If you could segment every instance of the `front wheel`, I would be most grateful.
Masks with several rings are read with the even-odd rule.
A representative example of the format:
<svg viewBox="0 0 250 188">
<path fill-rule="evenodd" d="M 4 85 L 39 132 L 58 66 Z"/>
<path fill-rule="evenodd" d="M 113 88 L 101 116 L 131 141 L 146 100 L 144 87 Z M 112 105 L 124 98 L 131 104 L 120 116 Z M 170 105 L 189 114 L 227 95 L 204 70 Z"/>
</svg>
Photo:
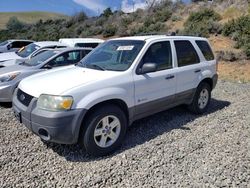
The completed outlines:
<svg viewBox="0 0 250 188">
<path fill-rule="evenodd" d="M 103 156 L 108 154 L 112 152 L 120 146 L 124 137 L 126 133 L 127 125 L 127 120 L 125 115 L 123 111 L 118 107 L 114 105 L 107 105 L 99 108 L 92 113 L 88 118 L 86 122 L 83 126 L 87 126 L 86 131 L 82 131 L 79 142 L 86 148 L 87 153 L 94 156 Z"/>
<path fill-rule="evenodd" d="M 189 106 L 189 109 L 193 112 L 197 114 L 201 114 L 205 112 L 206 111 L 211 99 L 211 89 L 210 85 L 204 82 L 202 82 L 198 87 L 195 94 L 192 102 Z"/>
</svg>

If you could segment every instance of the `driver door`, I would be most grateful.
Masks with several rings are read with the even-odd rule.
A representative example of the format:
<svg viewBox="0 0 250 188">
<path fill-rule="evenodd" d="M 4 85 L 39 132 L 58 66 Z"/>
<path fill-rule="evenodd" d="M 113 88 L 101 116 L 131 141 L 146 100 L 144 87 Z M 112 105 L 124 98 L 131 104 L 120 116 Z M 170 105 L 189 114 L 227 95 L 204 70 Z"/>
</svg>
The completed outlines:
<svg viewBox="0 0 250 188">
<path fill-rule="evenodd" d="M 148 49 L 141 61 L 138 68 L 141 68 L 144 63 L 157 63 L 157 71 L 141 75 L 135 74 L 134 78 L 135 88 L 135 106 L 136 104 L 135 112 L 135 116 L 139 118 L 146 116 L 146 115 L 161 111 L 166 108 L 174 99 L 175 94 L 176 90 L 176 77 L 175 70 L 173 70 L 173 60 L 172 49 L 170 41 L 164 41 L 158 42 L 152 44 Z"/>
</svg>

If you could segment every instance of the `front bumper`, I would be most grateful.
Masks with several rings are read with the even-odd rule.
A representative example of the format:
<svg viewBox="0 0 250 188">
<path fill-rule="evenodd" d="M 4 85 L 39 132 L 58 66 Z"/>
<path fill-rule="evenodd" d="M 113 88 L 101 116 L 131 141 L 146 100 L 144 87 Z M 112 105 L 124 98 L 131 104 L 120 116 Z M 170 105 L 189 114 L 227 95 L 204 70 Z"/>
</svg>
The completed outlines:
<svg viewBox="0 0 250 188">
<path fill-rule="evenodd" d="M 12 85 L 8 83 L 9 84 L 1 83 L 0 86 L 0 102 L 10 102 L 12 101 L 12 97 L 15 87 L 15 85 Z"/>
<path fill-rule="evenodd" d="M 66 144 L 73 144 L 77 143 L 80 129 L 84 116 L 88 110 L 81 109 L 59 112 L 46 111 L 36 107 L 37 99 L 33 98 L 28 106 L 23 105 L 17 98 L 16 91 L 13 98 L 13 110 L 15 114 L 24 125 L 30 130 L 44 140 L 57 143 Z"/>
</svg>

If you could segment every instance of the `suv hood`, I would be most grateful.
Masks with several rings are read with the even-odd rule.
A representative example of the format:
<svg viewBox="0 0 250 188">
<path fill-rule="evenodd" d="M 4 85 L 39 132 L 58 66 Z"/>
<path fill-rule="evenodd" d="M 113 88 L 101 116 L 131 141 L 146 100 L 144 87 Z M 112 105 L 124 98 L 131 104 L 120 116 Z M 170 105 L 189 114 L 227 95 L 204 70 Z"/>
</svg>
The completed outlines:
<svg viewBox="0 0 250 188">
<path fill-rule="evenodd" d="M 10 52 L 6 53 L 1 53 L 0 56 L 0 62 L 10 60 L 17 59 L 21 59 L 23 58 L 19 56 L 14 52 Z"/>
<path fill-rule="evenodd" d="M 45 71 L 26 78 L 20 82 L 19 87 L 21 90 L 30 95 L 37 98 L 42 94 L 60 95 L 75 87 L 84 85 L 109 78 L 115 75 L 119 74 L 119 72 L 111 71 L 103 71 L 91 69 L 76 66 L 68 66 L 61 68 L 57 68 L 49 71 Z"/>
</svg>

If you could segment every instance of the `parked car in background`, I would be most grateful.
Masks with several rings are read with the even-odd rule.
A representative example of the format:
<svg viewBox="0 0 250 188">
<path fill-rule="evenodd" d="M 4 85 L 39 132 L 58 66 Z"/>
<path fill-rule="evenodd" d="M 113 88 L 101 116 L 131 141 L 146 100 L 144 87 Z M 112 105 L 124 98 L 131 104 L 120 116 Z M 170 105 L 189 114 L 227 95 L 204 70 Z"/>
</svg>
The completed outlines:
<svg viewBox="0 0 250 188">
<path fill-rule="evenodd" d="M 39 50 L 46 48 L 62 48 L 69 47 L 67 46 L 69 45 L 58 42 L 52 41 L 43 41 L 41 42 L 36 42 L 32 43 L 25 47 L 24 47 L 17 52 L 13 52 L 3 53 L 0 54 L 0 68 L 3 67 L 7 66 L 7 64 L 11 64 L 12 65 L 20 62 L 21 59 L 21 63 L 24 60 L 29 59 L 36 55 L 38 52 L 39 54 Z M 9 61 L 9 62 L 8 63 L 4 61 Z M 8 60 L 12 60 L 10 61 Z"/>
<path fill-rule="evenodd" d="M 39 54 L 32 58 L 27 60 L 19 65 L 15 65 L 7 67 L 0 69 L 0 102 L 11 102 L 14 90 L 22 79 L 34 74 L 40 72 L 58 67 L 60 67 L 75 64 L 77 63 L 89 53 L 93 49 L 89 48 L 69 48 L 65 49 L 61 48 L 62 49 L 48 49 L 44 50 Z"/>
<path fill-rule="evenodd" d="M 104 42 L 104 40 L 95 38 L 61 38 L 63 39 L 59 39 L 59 42 L 66 44 L 71 47 L 84 47 L 95 48 L 100 44 Z"/>
<path fill-rule="evenodd" d="M 9 52 L 13 52 L 17 51 L 21 48 L 26 46 L 34 42 L 35 41 L 29 40 L 7 40 L 5 41 L 0 43 L 0 53 Z"/>
<path fill-rule="evenodd" d="M 76 66 L 70 66 L 64 69 L 59 69 L 41 74 L 34 75 L 21 81 L 13 97 L 13 110 L 18 120 L 39 137 L 47 141 L 66 144 L 73 144 L 79 142 L 90 155 L 100 156 L 108 154 L 121 145 L 126 133 L 127 127 L 139 119 L 181 104 L 186 104 L 193 113 L 201 114 L 207 110 L 211 99 L 211 93 L 217 82 L 217 62 L 207 39 L 199 37 L 177 36 L 167 36 L 142 36 L 111 39 L 95 49 Z"/>
</svg>

